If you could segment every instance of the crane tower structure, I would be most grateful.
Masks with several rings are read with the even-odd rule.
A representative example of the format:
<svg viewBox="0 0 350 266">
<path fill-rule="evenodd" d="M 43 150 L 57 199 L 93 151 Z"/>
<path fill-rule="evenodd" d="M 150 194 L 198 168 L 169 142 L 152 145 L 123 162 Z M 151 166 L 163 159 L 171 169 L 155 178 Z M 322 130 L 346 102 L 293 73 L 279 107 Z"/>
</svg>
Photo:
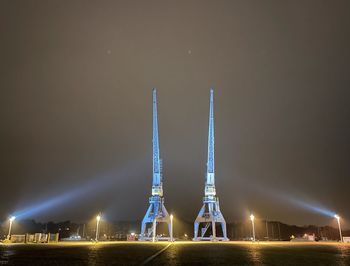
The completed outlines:
<svg viewBox="0 0 350 266">
<path fill-rule="evenodd" d="M 219 203 L 219 199 L 216 195 L 215 181 L 215 177 L 214 142 L 214 93 L 213 89 L 210 89 L 210 101 L 208 139 L 207 169 L 205 181 L 205 189 L 204 191 L 205 195 L 203 199 L 203 205 L 194 223 L 194 240 L 198 241 L 200 240 L 223 241 L 228 241 L 226 229 L 226 223 L 222 213 L 220 209 Z M 216 223 L 221 225 L 222 236 L 217 236 L 216 227 Z M 211 235 L 208 235 L 210 231 L 209 228 L 211 228 Z M 199 228 L 201 230 L 199 233 Z"/>
<path fill-rule="evenodd" d="M 159 151 L 158 127 L 157 106 L 157 93 L 155 87 L 153 90 L 153 136 L 152 140 L 153 152 L 153 171 L 152 194 L 149 200 L 149 206 L 145 215 L 142 221 L 141 228 L 141 232 L 139 240 L 144 241 L 153 240 L 151 241 L 162 240 L 170 240 L 170 237 L 165 237 L 162 238 L 157 236 L 156 232 L 157 224 L 163 222 L 167 223 L 170 236 L 171 232 L 171 224 L 170 217 L 164 205 L 164 201 L 162 181 L 162 162 L 160 158 Z"/>
</svg>

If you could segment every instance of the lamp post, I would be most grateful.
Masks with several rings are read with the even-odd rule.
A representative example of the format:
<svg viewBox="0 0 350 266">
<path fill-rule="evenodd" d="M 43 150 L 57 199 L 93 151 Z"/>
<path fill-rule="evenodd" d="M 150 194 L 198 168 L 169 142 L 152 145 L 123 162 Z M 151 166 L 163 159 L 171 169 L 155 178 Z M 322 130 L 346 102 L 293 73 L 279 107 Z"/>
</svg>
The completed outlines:
<svg viewBox="0 0 350 266">
<path fill-rule="evenodd" d="M 251 214 L 250 217 L 250 219 L 252 223 L 252 229 L 253 237 L 253 241 L 255 241 L 255 229 L 254 220 L 255 218 L 253 214 Z"/>
<path fill-rule="evenodd" d="M 170 241 L 173 242 L 173 216 L 171 213 L 170 218 Z"/>
<path fill-rule="evenodd" d="M 97 243 L 98 240 L 99 228 L 99 224 L 101 219 L 101 215 L 100 214 L 96 216 L 96 236 L 95 239 Z"/>
<path fill-rule="evenodd" d="M 343 242 L 342 235 L 341 227 L 340 222 L 340 216 L 336 214 L 336 215 L 333 216 L 337 219 L 337 220 L 339 231 L 340 238 L 340 242 Z"/>
<path fill-rule="evenodd" d="M 156 219 L 153 220 L 152 229 L 152 242 L 155 242 L 156 236 Z"/>
<path fill-rule="evenodd" d="M 12 222 L 13 224 L 13 221 L 17 218 L 15 216 L 11 216 L 9 219 L 9 229 L 7 239 L 9 240 L 11 236 Z"/>
</svg>

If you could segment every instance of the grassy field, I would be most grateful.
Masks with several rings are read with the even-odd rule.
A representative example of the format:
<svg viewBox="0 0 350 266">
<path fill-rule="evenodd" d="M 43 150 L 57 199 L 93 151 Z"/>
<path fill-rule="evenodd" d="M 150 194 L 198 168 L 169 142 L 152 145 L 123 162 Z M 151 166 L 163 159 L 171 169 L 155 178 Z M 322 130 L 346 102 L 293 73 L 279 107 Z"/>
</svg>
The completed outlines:
<svg viewBox="0 0 350 266">
<path fill-rule="evenodd" d="M 83 242 L 78 243 L 38 244 L 18 244 L 0 245 L 0 265 L 350 265 L 350 244 L 328 243 L 301 243 L 279 242 L 261 242 L 257 243 L 245 242 L 226 242 L 222 243 L 200 242 L 176 242 L 170 245 L 166 242 L 154 243 L 132 242 L 105 242 L 97 243 Z"/>
</svg>

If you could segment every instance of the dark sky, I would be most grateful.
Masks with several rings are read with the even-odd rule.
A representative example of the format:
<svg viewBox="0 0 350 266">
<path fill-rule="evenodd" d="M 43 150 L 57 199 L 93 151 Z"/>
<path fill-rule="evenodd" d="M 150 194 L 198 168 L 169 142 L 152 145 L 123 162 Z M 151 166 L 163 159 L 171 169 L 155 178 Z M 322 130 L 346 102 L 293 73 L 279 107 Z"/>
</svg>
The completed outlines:
<svg viewBox="0 0 350 266">
<path fill-rule="evenodd" d="M 46 202 L 51 208 L 28 214 L 29 218 L 79 221 L 92 218 L 100 209 L 109 220 L 141 219 L 146 211 L 151 190 L 152 145 L 152 119 L 151 88 L 158 88 L 160 149 L 164 167 L 164 189 L 166 208 L 177 216 L 190 221 L 194 220 L 202 204 L 206 158 L 209 88 L 215 87 L 216 181 L 222 210 L 228 222 L 246 219 L 251 210 L 259 218 L 269 218 L 297 224 L 334 224 L 334 219 L 310 210 L 313 206 L 340 213 L 349 227 L 350 151 L 350 1 L 53 1 L 1 1 L 0 5 L 0 84 L 1 91 L 0 170 L 1 192 L 0 215 L 2 221 L 10 214 Z"/>
</svg>

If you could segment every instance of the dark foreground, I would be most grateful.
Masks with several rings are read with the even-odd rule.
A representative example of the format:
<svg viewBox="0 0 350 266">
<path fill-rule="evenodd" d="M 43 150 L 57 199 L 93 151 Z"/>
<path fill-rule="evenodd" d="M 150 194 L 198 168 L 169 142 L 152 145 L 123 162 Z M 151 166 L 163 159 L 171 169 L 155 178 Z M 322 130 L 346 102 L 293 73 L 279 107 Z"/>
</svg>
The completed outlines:
<svg viewBox="0 0 350 266">
<path fill-rule="evenodd" d="M 268 242 L 266 243 L 254 243 L 240 242 L 218 243 L 176 242 L 170 245 L 167 243 L 132 243 L 118 242 L 116 243 L 105 243 L 93 244 L 89 243 L 81 244 L 50 244 L 36 245 L 32 244 L 24 245 L 19 244 L 5 245 L 0 245 L 0 265 L 113 265 L 350 265 L 350 244 L 285 243 Z"/>
</svg>

